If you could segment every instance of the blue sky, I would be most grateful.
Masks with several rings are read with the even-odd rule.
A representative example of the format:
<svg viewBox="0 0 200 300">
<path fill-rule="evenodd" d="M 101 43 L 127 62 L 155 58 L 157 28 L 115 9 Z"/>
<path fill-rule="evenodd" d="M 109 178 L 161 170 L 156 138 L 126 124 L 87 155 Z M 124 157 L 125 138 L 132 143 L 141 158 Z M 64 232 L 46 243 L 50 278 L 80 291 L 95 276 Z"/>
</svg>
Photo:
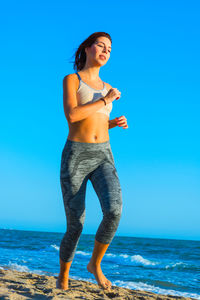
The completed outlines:
<svg viewBox="0 0 200 300">
<path fill-rule="evenodd" d="M 68 134 L 68 126 L 64 115 L 62 103 L 62 81 L 64 76 L 73 72 L 72 56 L 80 43 L 92 33 L 98 31 L 108 32 L 113 40 L 110 60 L 100 71 L 100 77 L 121 91 L 120 101 L 114 101 L 110 119 L 124 115 L 128 121 L 129 129 L 123 129 L 119 127 L 109 130 L 110 140 L 123 194 L 123 211 L 119 227 L 116 234 L 143 237 L 171 238 L 200 240 L 200 223 L 199 219 L 200 203 L 200 144 L 199 140 L 200 124 L 199 116 L 200 100 L 200 55 L 200 5 L 198 1 L 110 1 L 103 7 L 100 2 L 88 1 L 21 1 L 12 1 L 2 3 L 0 15 L 0 24 L 3 29 L 1 40 L 0 57 L 1 66 L 0 75 L 1 88 L 0 133 L 0 172 L 1 190 L 0 228 L 47 231 L 65 232 L 66 222 L 59 179 L 61 153 Z M 102 218 L 102 214 L 97 196 L 92 188 L 92 184 L 88 180 L 86 196 L 86 216 L 83 233 L 95 233 Z"/>
</svg>

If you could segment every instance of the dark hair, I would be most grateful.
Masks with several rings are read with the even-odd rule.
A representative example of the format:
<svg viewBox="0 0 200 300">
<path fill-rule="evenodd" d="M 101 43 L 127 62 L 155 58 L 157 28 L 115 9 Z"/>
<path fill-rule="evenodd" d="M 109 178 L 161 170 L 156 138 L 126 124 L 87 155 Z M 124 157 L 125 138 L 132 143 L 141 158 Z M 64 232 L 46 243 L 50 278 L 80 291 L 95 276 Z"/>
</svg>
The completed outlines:
<svg viewBox="0 0 200 300">
<path fill-rule="evenodd" d="M 86 55 L 85 48 L 89 47 L 95 42 L 98 37 L 103 36 L 104 36 L 110 39 L 110 40 L 112 44 L 112 40 L 111 37 L 108 33 L 104 32 L 96 32 L 92 34 L 89 37 L 83 41 L 78 48 L 73 56 L 75 56 L 75 60 L 73 62 L 73 66 L 74 70 L 79 71 L 85 66 L 86 60 Z"/>
</svg>

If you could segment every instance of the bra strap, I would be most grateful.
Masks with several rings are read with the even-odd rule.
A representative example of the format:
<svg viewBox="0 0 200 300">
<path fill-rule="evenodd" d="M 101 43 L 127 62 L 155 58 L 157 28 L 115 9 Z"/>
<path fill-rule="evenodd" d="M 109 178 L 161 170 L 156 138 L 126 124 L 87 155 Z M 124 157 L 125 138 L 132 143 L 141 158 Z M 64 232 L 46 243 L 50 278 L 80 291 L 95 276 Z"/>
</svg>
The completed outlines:
<svg viewBox="0 0 200 300">
<path fill-rule="evenodd" d="M 77 75 L 80 81 L 82 81 L 82 80 L 79 74 L 77 73 L 79 72 L 74 73 Z M 102 81 L 104 85 L 103 89 L 107 88 L 106 87 L 105 83 Z"/>
<path fill-rule="evenodd" d="M 78 73 L 77 71 L 76 73 L 78 77 L 80 81 L 81 79 L 81 78 L 79 74 Z"/>
</svg>

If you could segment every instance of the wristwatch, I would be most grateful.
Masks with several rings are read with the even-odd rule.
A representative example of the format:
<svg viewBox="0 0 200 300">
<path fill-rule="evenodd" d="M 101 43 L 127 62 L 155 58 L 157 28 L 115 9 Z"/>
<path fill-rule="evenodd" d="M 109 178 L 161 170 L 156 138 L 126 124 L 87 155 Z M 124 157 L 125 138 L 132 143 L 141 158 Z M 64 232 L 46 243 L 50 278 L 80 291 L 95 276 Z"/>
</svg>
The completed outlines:
<svg viewBox="0 0 200 300">
<path fill-rule="evenodd" d="M 106 106 L 106 101 L 103 97 L 98 100 L 103 100 Z"/>
</svg>

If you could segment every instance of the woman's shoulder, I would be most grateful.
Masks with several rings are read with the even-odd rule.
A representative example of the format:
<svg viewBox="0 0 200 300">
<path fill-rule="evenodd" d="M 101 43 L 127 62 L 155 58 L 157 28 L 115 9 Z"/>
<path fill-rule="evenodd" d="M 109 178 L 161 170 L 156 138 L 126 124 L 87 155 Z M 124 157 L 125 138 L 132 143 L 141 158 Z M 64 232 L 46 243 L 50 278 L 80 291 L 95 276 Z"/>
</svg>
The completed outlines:
<svg viewBox="0 0 200 300">
<path fill-rule="evenodd" d="M 72 73 L 65 75 L 63 79 L 63 83 L 69 82 L 69 83 L 73 81 L 74 82 L 77 84 L 79 84 L 79 79 L 76 73 Z"/>
<path fill-rule="evenodd" d="M 72 79 L 77 78 L 77 74 L 75 73 L 71 73 L 66 75 L 65 75 L 63 79 L 63 81 L 69 78 Z"/>
<path fill-rule="evenodd" d="M 68 74 L 64 76 L 63 81 L 63 86 L 75 86 L 76 90 L 78 89 L 79 84 L 79 80 L 76 74 L 77 73 L 70 73 L 72 74 Z"/>
</svg>

